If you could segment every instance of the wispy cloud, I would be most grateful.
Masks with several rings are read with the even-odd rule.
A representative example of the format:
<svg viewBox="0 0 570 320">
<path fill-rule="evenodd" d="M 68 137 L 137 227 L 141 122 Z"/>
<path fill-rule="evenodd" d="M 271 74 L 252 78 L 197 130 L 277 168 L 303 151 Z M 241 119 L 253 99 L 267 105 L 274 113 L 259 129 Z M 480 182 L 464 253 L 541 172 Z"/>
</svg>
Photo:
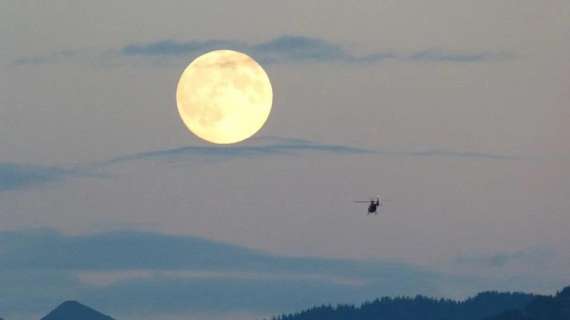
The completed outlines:
<svg viewBox="0 0 570 320">
<path fill-rule="evenodd" d="M 411 61 L 440 62 L 455 62 L 459 63 L 480 62 L 498 60 L 502 60 L 512 58 L 513 55 L 505 52 L 471 52 L 451 51 L 437 50 L 431 49 L 410 54 L 407 59 Z"/>
<path fill-rule="evenodd" d="M 63 51 L 54 52 L 50 54 L 24 57 L 17 59 L 12 62 L 13 65 L 39 65 L 44 64 L 64 62 L 77 57 L 80 53 L 78 51 L 70 50 L 61 50 Z"/>
<path fill-rule="evenodd" d="M 242 51 L 251 55 L 264 64 L 283 63 L 319 63 L 334 62 L 354 64 L 371 63 L 376 63 L 388 60 L 407 62 L 429 62 L 470 63 L 491 61 L 509 58 L 513 56 L 507 53 L 490 51 L 470 51 L 435 49 L 429 49 L 412 52 L 393 50 L 388 50 L 359 55 L 355 54 L 345 45 L 321 38 L 296 35 L 283 35 L 263 42 L 255 43 L 223 39 L 198 39 L 185 41 L 172 39 L 164 39 L 143 43 L 130 43 L 121 48 L 102 51 L 98 54 L 101 60 L 141 57 L 152 58 L 175 58 L 194 56 L 216 49 L 230 49 Z M 80 51 L 63 50 L 55 53 L 40 56 L 20 58 L 14 61 L 12 65 L 21 65 L 51 63 L 56 63 L 75 60 L 82 55 L 86 56 L 90 59 L 97 59 L 93 55 L 96 50 Z"/>
<path fill-rule="evenodd" d="M 507 288 L 511 290 L 524 290 L 536 285 L 536 279 L 522 279 L 514 284 L 507 279 L 447 275 L 409 264 L 387 261 L 282 256 L 231 244 L 194 237 L 127 230 L 86 235 L 65 235 L 49 229 L 0 232 L 0 310 L 9 316 L 28 312 L 45 313 L 64 300 L 75 299 L 123 318 L 135 318 L 141 314 L 183 314 L 187 316 L 195 312 L 211 312 L 224 313 L 247 312 L 259 315 L 292 311 L 320 304 L 356 303 L 382 296 L 411 295 L 421 294 L 439 296 L 454 292 L 457 297 L 485 288 Z M 512 259 L 519 259 L 521 254 L 515 252 Z"/>
<path fill-rule="evenodd" d="M 388 58 L 395 57 L 391 54 L 384 53 L 358 57 L 351 54 L 341 45 L 318 38 L 299 36 L 283 36 L 256 44 L 248 44 L 243 42 L 222 40 L 190 41 L 184 42 L 172 40 L 163 40 L 142 44 L 134 44 L 128 45 L 121 49 L 121 53 L 126 56 L 146 56 L 150 57 L 159 56 L 163 57 L 185 55 L 197 55 L 215 49 L 230 49 L 242 51 L 252 55 L 258 60 L 265 64 L 276 63 L 307 62 L 373 62 Z"/>
<path fill-rule="evenodd" d="M 499 160 L 521 160 L 523 157 L 516 155 L 494 153 L 470 151 L 447 149 L 435 147 L 424 147 L 420 148 L 415 148 L 414 150 L 402 151 L 384 151 L 378 150 L 377 152 L 382 154 L 383 153 L 403 156 L 418 157 L 434 157 L 453 158 L 476 159 Z"/>
<path fill-rule="evenodd" d="M 243 247 L 191 236 L 179 236 L 137 231 L 118 231 L 78 236 L 69 236 L 47 229 L 0 232 L 0 270 L 37 269 L 108 271 L 127 270 L 153 270 L 174 271 L 178 270 L 214 272 L 269 273 L 297 274 L 304 275 L 350 276 L 366 278 L 383 277 L 387 274 L 403 272 L 420 272 L 418 268 L 392 263 L 366 262 L 338 259 L 282 257 Z"/>
<path fill-rule="evenodd" d="M 354 55 L 343 45 L 326 40 L 312 37 L 286 35 L 256 44 L 249 44 L 242 42 L 223 40 L 190 41 L 160 40 L 155 42 L 127 45 L 120 51 L 127 56 L 161 56 L 196 55 L 210 50 L 228 48 L 248 52 L 265 63 L 304 62 L 328 62 L 363 63 L 372 63 L 390 59 L 404 61 L 463 62 L 480 62 L 499 59 L 508 55 L 502 53 L 484 52 L 468 52 L 437 50 L 429 50 L 407 53 L 398 53 L 394 51 L 376 52 L 364 55 Z"/>
<path fill-rule="evenodd" d="M 242 247 L 189 236 L 176 236 L 145 232 L 127 231 L 78 236 L 67 236 L 50 230 L 0 232 L 0 282 L 11 284 L 0 288 L 0 308 L 10 313 L 42 307 L 47 311 L 50 306 L 72 297 L 88 303 L 92 303 L 116 314 L 143 309 L 148 312 L 205 311 L 284 311 L 322 303 L 354 302 L 380 295 L 391 295 L 423 293 L 438 294 L 436 283 L 439 278 L 435 273 L 410 265 L 390 262 L 301 257 L 284 257 Z"/>
<path fill-rule="evenodd" d="M 305 152 L 316 153 L 326 153 L 342 155 L 361 154 L 374 154 L 375 151 L 362 148 L 333 144 L 322 144 L 299 139 L 294 139 L 267 137 L 266 138 L 256 139 L 254 144 L 233 146 L 190 146 L 177 148 L 149 151 L 118 157 L 102 164 L 106 165 L 133 160 L 174 160 L 188 158 L 230 159 L 235 158 L 243 158 L 274 155 L 293 155 Z"/>
<path fill-rule="evenodd" d="M 523 159 L 519 156 L 479 152 L 452 150 L 439 148 L 415 148 L 411 150 L 399 149 L 373 149 L 343 145 L 321 143 L 298 139 L 293 139 L 274 137 L 256 138 L 254 144 L 234 146 L 192 146 L 150 151 L 117 157 L 102 164 L 109 165 L 121 162 L 139 160 L 183 160 L 187 158 L 227 159 L 277 155 L 293 156 L 302 153 L 320 153 L 340 155 L 362 155 L 396 157 L 405 157 L 424 158 L 431 157 L 496 160 L 512 160 Z"/>
<path fill-rule="evenodd" d="M 263 57 L 267 60 L 276 62 L 283 61 L 320 61 L 343 60 L 350 60 L 356 58 L 346 52 L 344 48 L 339 45 L 322 39 L 298 36 L 283 36 L 263 43 L 258 44 L 251 47 L 251 51 Z"/>
<path fill-rule="evenodd" d="M 499 252 L 491 254 L 467 255 L 463 255 L 459 256 L 455 259 L 457 263 L 467 265 L 472 265 L 496 268 L 501 268 L 513 263 L 521 263 L 530 264 L 543 263 L 554 256 L 554 252 L 541 248 L 532 248 L 530 249 L 522 250 L 511 252 Z"/>
<path fill-rule="evenodd" d="M 226 48 L 243 48 L 247 46 L 236 41 L 214 40 L 179 42 L 172 40 L 162 40 L 154 42 L 141 44 L 131 44 L 124 47 L 120 50 L 123 55 L 130 56 L 135 56 L 139 55 L 148 56 L 177 55 L 181 55 L 194 54 L 198 52 Z"/>
<path fill-rule="evenodd" d="M 68 176 L 79 174 L 73 170 L 69 170 L 57 167 L 53 167 L 33 165 L 27 165 L 11 163 L 0 163 L 0 192 L 9 190 L 22 189 L 53 182 L 59 181 Z"/>
<path fill-rule="evenodd" d="M 296 156 L 302 154 L 325 154 L 341 156 L 360 155 L 392 157 L 426 158 L 433 157 L 480 160 L 520 160 L 525 158 L 516 155 L 500 154 L 446 149 L 433 147 L 407 149 L 373 149 L 336 144 L 319 143 L 306 140 L 276 137 L 254 138 L 251 142 L 234 146 L 216 146 L 212 145 L 190 146 L 166 149 L 153 150 L 121 156 L 105 161 L 87 165 L 77 165 L 72 169 L 61 167 L 53 167 L 34 165 L 25 165 L 10 163 L 0 163 L 0 192 L 33 187 L 61 181 L 70 177 L 101 175 L 100 170 L 118 164 L 133 161 L 172 161 L 181 162 L 189 160 L 213 160 L 230 160 L 242 158 L 249 158 L 273 156 Z"/>
</svg>

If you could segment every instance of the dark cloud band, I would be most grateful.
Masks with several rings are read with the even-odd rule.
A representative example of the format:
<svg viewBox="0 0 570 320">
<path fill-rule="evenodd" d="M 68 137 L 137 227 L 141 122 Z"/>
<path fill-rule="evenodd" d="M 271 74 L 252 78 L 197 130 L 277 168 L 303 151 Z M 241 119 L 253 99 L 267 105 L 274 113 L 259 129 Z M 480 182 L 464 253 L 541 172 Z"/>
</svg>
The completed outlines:
<svg viewBox="0 0 570 320">
<path fill-rule="evenodd" d="M 235 40 L 215 39 L 181 41 L 172 39 L 165 39 L 144 43 L 132 43 L 118 49 L 114 49 L 99 54 L 106 59 L 110 57 L 107 53 L 112 52 L 111 57 L 124 57 L 128 58 L 141 57 L 154 58 L 152 57 L 170 58 L 196 56 L 215 49 L 230 49 L 245 52 L 263 64 L 284 63 L 321 63 L 334 62 L 356 64 L 376 63 L 388 60 L 408 62 L 472 63 L 502 60 L 513 56 L 505 52 L 482 51 L 439 50 L 432 49 L 409 52 L 401 52 L 389 50 L 361 55 L 353 54 L 346 46 L 325 39 L 296 35 L 284 35 L 262 42 L 252 44 Z M 76 60 L 83 55 L 93 57 L 93 52 L 88 53 L 77 51 L 66 50 L 43 56 L 25 57 L 13 61 L 14 65 L 40 64 L 65 62 L 67 60 Z"/>
<path fill-rule="evenodd" d="M 414 150 L 402 150 L 372 149 L 334 144 L 318 143 L 300 139 L 293 139 L 276 137 L 254 138 L 251 145 L 227 146 L 191 146 L 142 152 L 123 156 L 87 166 L 78 166 L 72 170 L 59 167 L 50 167 L 14 164 L 10 163 L 0 163 L 0 192 L 27 188 L 63 180 L 70 177 L 100 175 L 99 170 L 113 165 L 131 161 L 157 160 L 162 161 L 184 161 L 185 159 L 228 160 L 243 158 L 270 156 L 293 156 L 304 153 L 343 155 L 359 155 L 420 158 L 435 157 L 465 159 L 496 160 L 522 160 L 520 156 L 479 152 L 451 150 L 434 148 L 425 148 Z"/>
</svg>

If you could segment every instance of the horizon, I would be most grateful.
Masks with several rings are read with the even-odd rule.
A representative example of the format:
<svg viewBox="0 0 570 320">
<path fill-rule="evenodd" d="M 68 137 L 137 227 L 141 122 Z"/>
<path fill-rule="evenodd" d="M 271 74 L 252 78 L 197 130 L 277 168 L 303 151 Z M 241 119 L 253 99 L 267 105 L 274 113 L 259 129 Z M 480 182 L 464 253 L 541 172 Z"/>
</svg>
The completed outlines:
<svg viewBox="0 0 570 320">
<path fill-rule="evenodd" d="M 326 304 L 310 306 L 301 311 L 297 310 L 293 312 L 277 315 L 265 316 L 271 319 L 280 319 L 283 317 L 291 317 L 306 312 L 311 312 L 323 308 L 333 310 L 338 310 L 347 307 L 353 307 L 357 309 L 362 309 L 374 304 L 399 301 L 413 302 L 419 299 L 426 299 L 438 303 L 445 303 L 452 302 L 462 304 L 472 303 L 480 299 L 488 299 L 501 296 L 510 295 L 511 297 L 518 296 L 520 297 L 527 296 L 530 301 L 536 300 L 545 297 L 550 297 L 555 298 L 566 292 L 566 296 L 570 289 L 570 285 L 561 289 L 554 294 L 550 295 L 541 295 L 534 293 L 516 292 L 483 291 L 474 295 L 463 299 L 441 298 L 431 297 L 423 295 L 408 296 L 404 295 L 393 297 L 379 297 L 352 304 Z M 77 313 L 79 308 L 81 312 L 85 311 L 91 314 L 97 313 L 104 317 L 110 315 L 103 313 L 75 300 L 68 300 L 61 303 L 51 311 L 44 318 L 49 317 L 54 314 L 65 312 L 66 313 L 72 310 Z"/>
</svg>

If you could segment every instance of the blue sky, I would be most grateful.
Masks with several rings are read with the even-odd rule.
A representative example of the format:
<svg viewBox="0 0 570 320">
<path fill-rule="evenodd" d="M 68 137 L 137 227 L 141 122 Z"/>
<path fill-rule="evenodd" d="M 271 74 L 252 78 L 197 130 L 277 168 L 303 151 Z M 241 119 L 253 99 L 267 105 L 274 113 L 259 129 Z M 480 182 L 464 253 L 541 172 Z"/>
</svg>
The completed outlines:
<svg viewBox="0 0 570 320">
<path fill-rule="evenodd" d="M 255 317 L 327 301 L 358 301 L 384 295 L 420 292 L 462 297 L 481 289 L 556 291 L 570 278 L 569 229 L 570 154 L 568 140 L 570 66 L 568 62 L 570 6 L 566 1 L 413 1 L 291 1 L 279 3 L 253 0 L 203 2 L 163 1 L 159 4 L 130 1 L 91 3 L 59 0 L 41 4 L 14 0 L 0 3 L 0 39 L 0 258 L 2 307 L 11 320 L 45 313 L 50 306 L 67 297 L 86 301 L 124 319 L 137 319 L 136 310 L 144 305 L 153 319 Z M 185 129 L 177 113 L 174 88 L 183 69 L 198 55 L 214 48 L 240 49 L 256 58 L 267 71 L 274 90 L 274 105 L 267 123 L 253 139 L 237 145 L 221 147 L 204 144 Z M 371 218 L 354 201 L 380 194 L 391 200 L 382 216 Z M 194 306 L 199 312 L 183 308 L 193 287 L 204 293 Z M 135 257 L 122 243 L 154 248 Z M 201 245 L 213 260 L 203 261 L 203 254 L 185 252 Z M 149 263 L 150 253 L 159 255 L 162 264 Z M 224 263 L 223 257 L 234 257 L 241 263 Z M 223 303 L 213 306 L 213 297 L 223 297 Z M 168 300 L 153 300 L 157 291 Z M 221 283 L 232 284 L 226 293 Z"/>
</svg>

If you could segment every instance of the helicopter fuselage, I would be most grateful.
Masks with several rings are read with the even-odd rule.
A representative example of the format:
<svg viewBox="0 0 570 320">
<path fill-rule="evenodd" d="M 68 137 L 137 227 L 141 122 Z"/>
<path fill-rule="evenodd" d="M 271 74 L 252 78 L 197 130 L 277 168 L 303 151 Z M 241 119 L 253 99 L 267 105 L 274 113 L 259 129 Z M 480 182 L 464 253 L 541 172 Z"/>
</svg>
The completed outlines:
<svg viewBox="0 0 570 320">
<path fill-rule="evenodd" d="M 379 205 L 380 205 L 380 201 L 378 200 L 375 201 L 371 200 L 368 208 L 368 212 L 369 214 L 374 213 L 376 213 Z"/>
</svg>

